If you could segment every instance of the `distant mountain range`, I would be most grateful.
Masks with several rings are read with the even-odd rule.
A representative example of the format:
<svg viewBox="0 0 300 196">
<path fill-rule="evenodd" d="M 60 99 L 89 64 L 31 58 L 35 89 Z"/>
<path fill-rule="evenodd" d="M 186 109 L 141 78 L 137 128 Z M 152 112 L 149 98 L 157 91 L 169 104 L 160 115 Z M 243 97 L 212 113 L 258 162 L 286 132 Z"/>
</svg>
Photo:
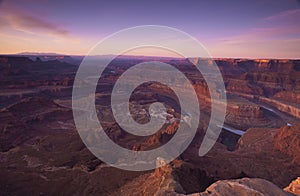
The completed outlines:
<svg viewBox="0 0 300 196">
<path fill-rule="evenodd" d="M 60 54 L 52 52 L 43 53 L 35 52 L 21 52 L 21 53 L 2 55 L 0 53 L 0 56 L 18 56 L 27 57 L 35 62 L 38 58 L 42 61 L 53 61 L 55 60 L 75 65 L 80 65 L 80 64 L 85 57 L 84 55 L 72 55 Z M 146 56 L 124 55 L 120 55 L 119 54 L 118 59 L 129 60 L 133 59 L 136 60 L 145 60 L 152 61 L 159 60 L 157 61 L 164 60 L 162 61 L 168 60 L 166 61 L 175 60 L 180 60 L 180 58 L 172 57 Z M 245 60 L 264 61 L 268 62 L 271 60 L 276 60 L 274 59 L 260 59 L 240 58 L 213 58 L 216 62 L 224 60 L 235 61 Z M 115 58 L 115 55 L 111 54 L 107 54 L 109 55 L 98 55 L 90 56 L 90 58 L 94 60 Z M 188 59 L 195 63 L 200 59 L 204 59 L 203 58 L 195 57 L 191 57 Z M 279 60 L 284 60 L 288 61 L 290 59 L 281 59 Z"/>
<path fill-rule="evenodd" d="M 21 53 L 2 55 L 0 53 L 0 56 L 18 56 L 27 57 L 35 62 L 38 58 L 42 61 L 46 61 L 57 60 L 61 62 L 65 62 L 67 63 L 79 65 L 85 56 L 83 55 L 68 55 L 55 53 L 51 53 L 27 52 L 23 52 Z M 121 59 L 127 60 L 131 59 L 140 60 L 142 60 L 140 59 L 152 61 L 150 60 L 173 60 L 178 59 L 180 58 L 170 57 L 149 56 L 144 56 L 124 55 L 119 55 L 118 58 Z M 115 58 L 115 55 L 109 54 L 107 55 L 98 55 L 90 56 L 90 58 L 95 59 L 107 59 Z"/>
<path fill-rule="evenodd" d="M 66 56 L 66 55 L 55 53 L 50 53 L 52 52 L 46 53 L 32 52 L 23 52 L 15 54 L 16 55 L 33 56 Z"/>
</svg>

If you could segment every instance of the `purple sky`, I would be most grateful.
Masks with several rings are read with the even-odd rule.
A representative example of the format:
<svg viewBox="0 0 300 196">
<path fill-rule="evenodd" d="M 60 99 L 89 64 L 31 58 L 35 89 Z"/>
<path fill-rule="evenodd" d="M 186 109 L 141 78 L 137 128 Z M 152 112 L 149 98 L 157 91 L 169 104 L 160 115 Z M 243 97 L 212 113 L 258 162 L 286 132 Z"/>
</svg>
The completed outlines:
<svg viewBox="0 0 300 196">
<path fill-rule="evenodd" d="M 164 25 L 177 28 L 188 33 L 199 40 L 209 51 L 213 57 L 239 57 L 262 58 L 300 58 L 300 0 L 255 0 L 249 1 L 233 0 L 208 1 L 204 0 L 184 1 L 141 1 L 96 1 L 88 0 L 84 1 L 42 0 L 0 0 L 0 53 L 5 54 L 23 52 L 52 52 L 68 54 L 79 54 L 84 55 L 99 41 L 110 34 L 125 28 L 140 25 Z"/>
</svg>

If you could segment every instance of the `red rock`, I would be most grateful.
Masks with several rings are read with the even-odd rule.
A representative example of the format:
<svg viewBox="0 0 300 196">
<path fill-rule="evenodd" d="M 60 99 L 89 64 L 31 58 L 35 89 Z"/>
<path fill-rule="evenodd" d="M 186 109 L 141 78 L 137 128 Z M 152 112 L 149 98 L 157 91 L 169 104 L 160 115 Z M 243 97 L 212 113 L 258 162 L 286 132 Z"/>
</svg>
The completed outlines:
<svg viewBox="0 0 300 196">
<path fill-rule="evenodd" d="M 286 191 L 292 193 L 296 195 L 300 195 L 300 177 L 298 177 L 298 178 L 291 182 L 290 185 L 283 189 Z"/>
<path fill-rule="evenodd" d="M 300 164 L 300 124 L 295 124 L 297 125 L 290 126 L 286 126 L 281 128 L 274 138 L 274 148 L 278 150 L 285 154 L 289 155 L 293 160 L 296 163 Z"/>
</svg>

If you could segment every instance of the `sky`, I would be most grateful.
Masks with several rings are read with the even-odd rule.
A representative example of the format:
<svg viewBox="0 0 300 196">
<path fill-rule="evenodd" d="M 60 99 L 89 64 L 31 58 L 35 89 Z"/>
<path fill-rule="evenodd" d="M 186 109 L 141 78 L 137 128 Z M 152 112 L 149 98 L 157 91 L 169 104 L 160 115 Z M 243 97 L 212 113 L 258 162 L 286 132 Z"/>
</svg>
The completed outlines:
<svg viewBox="0 0 300 196">
<path fill-rule="evenodd" d="M 0 0 L 0 54 L 11 54 L 25 52 L 49 52 L 72 55 L 85 55 L 100 41 L 111 34 L 126 28 L 142 25 L 162 25 L 176 28 L 189 34 L 201 42 L 211 55 L 216 58 L 222 57 L 247 58 L 281 58 L 300 59 L 300 0 L 253 0 L 249 1 L 235 0 L 193 0 L 179 1 L 175 0 L 121 1 L 111 0 L 107 1 L 97 0 L 74 1 L 54 0 Z M 149 49 L 144 55 L 153 55 Z M 158 55 L 165 56 L 160 50 Z M 111 53 L 108 48 L 107 54 Z M 111 47 L 118 47 L 117 44 Z"/>
</svg>

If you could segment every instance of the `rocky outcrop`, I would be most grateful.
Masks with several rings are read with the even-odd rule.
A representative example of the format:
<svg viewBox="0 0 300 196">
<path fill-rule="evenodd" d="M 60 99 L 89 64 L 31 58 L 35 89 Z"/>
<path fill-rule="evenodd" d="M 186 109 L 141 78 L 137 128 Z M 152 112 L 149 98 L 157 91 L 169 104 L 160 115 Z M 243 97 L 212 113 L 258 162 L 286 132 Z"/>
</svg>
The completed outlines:
<svg viewBox="0 0 300 196">
<path fill-rule="evenodd" d="M 245 133 L 239 140 L 238 142 L 237 149 L 240 151 L 252 151 L 257 153 L 263 151 L 268 151 L 272 152 L 273 150 L 274 143 L 274 139 L 273 139 L 278 132 L 278 129 L 262 128 L 249 128 Z"/>
<path fill-rule="evenodd" d="M 263 179 L 253 178 L 252 179 L 248 178 L 241 178 L 243 179 L 231 180 L 224 180 L 216 182 L 206 189 L 206 191 L 198 194 L 191 194 L 194 196 L 205 196 L 209 195 L 222 196 L 226 196 L 237 195 L 241 196 L 256 195 L 262 195 L 260 196 L 267 195 L 285 196 L 292 195 L 284 191 L 272 183 L 268 181 Z"/>
<path fill-rule="evenodd" d="M 296 178 L 298 179 L 293 180 L 290 184 L 290 185 L 283 189 L 286 191 L 296 195 L 300 195 L 300 177 Z"/>
<path fill-rule="evenodd" d="M 231 110 L 229 111 L 233 113 L 232 114 L 239 118 L 261 118 L 263 117 L 263 113 L 260 108 L 259 106 L 252 104 L 236 104 L 238 105 L 227 104 L 229 105 L 228 110 Z"/>
<path fill-rule="evenodd" d="M 203 191 L 211 184 L 215 181 L 212 177 L 207 176 L 205 172 L 201 170 L 196 168 L 191 164 L 185 162 L 181 160 L 175 160 L 168 164 L 166 164 L 162 158 L 157 158 L 157 167 L 154 172 L 139 177 L 125 185 L 115 194 L 118 195 L 132 195 L 133 191 L 137 195 L 160 195 L 169 192 L 180 194 L 189 194 Z"/>
<path fill-rule="evenodd" d="M 300 108 L 293 105 L 287 104 L 289 103 L 284 103 L 280 101 L 264 97 L 259 97 L 259 100 L 269 104 L 275 107 L 279 110 L 287 113 L 297 118 L 300 118 Z"/>
<path fill-rule="evenodd" d="M 275 134 L 274 141 L 274 148 L 278 150 L 285 154 L 289 155 L 293 160 L 295 162 L 299 164 L 300 166 L 300 124 L 296 124 L 298 125 L 288 126 L 282 127 L 276 135 Z"/>
<path fill-rule="evenodd" d="M 161 191 L 170 190 L 168 191 L 173 191 L 179 193 L 185 193 L 185 192 L 183 188 L 179 182 L 179 178 L 178 177 L 173 170 L 175 168 L 173 164 L 173 166 L 165 163 L 165 161 L 161 158 L 158 157 L 157 159 L 157 163 L 156 163 L 158 168 L 155 170 L 154 175 L 157 178 L 161 178 L 161 182 L 160 182 L 158 190 Z M 177 164 L 179 163 L 174 163 L 177 161 L 173 162 L 173 163 Z"/>
<path fill-rule="evenodd" d="M 46 86 L 55 86 L 60 85 L 64 86 L 72 84 L 74 79 L 74 74 L 77 68 L 77 66 L 65 62 L 61 62 L 57 60 L 39 61 L 41 60 L 32 60 L 28 57 L 6 56 L 0 56 L 0 87 L 3 89 L 21 89 L 23 90 L 27 88 L 31 89 L 35 87 Z"/>
<path fill-rule="evenodd" d="M 40 130 L 36 131 L 34 126 L 37 124 L 46 124 L 46 126 L 51 126 L 52 129 L 60 128 L 65 129 L 69 129 L 75 126 L 69 121 L 72 117 L 71 110 L 60 106 L 51 100 L 40 97 L 31 97 L 29 98 L 25 98 L 15 103 L 0 110 L 0 115 L 1 119 L 0 124 L 0 136 L 1 140 L 0 145 L 0 151 L 6 151 L 14 147 L 22 144 L 26 141 L 30 140 L 32 137 L 36 137 L 43 134 L 44 128 Z M 52 124 L 54 121 L 56 125 Z"/>
<path fill-rule="evenodd" d="M 282 91 L 277 93 L 272 97 L 275 99 L 286 101 L 294 103 L 300 104 L 300 91 L 297 92 L 293 91 Z"/>
<path fill-rule="evenodd" d="M 244 93 L 270 97 L 279 92 L 284 91 L 291 91 L 300 90 L 300 79 L 299 81 L 300 61 L 298 60 L 281 60 L 259 59 L 255 60 L 239 59 L 216 59 L 216 63 L 217 63 L 223 75 L 225 80 L 226 88 L 229 92 L 236 93 Z"/>
<path fill-rule="evenodd" d="M 260 87 L 256 85 L 251 84 L 248 80 L 243 80 L 232 78 L 231 78 L 226 81 L 228 81 L 227 83 L 226 90 L 230 92 L 241 92 L 252 95 L 262 95 L 263 93 L 263 89 Z"/>
<path fill-rule="evenodd" d="M 253 195 L 262 196 L 266 195 L 273 196 L 292 196 L 293 194 L 287 192 L 281 189 L 272 183 L 266 180 L 257 178 L 241 178 L 243 179 L 229 180 L 221 180 L 216 182 L 211 185 L 203 192 L 198 193 L 190 194 L 190 196 L 207 196 L 211 195 L 216 196 L 230 196 L 234 195 L 241 196 L 246 196 Z M 169 191 L 163 191 L 159 194 L 157 195 L 163 196 L 161 195 L 176 196 L 180 196 L 183 194 L 179 194 L 175 192 Z"/>
<path fill-rule="evenodd" d="M 246 129 L 253 126 L 255 124 L 256 127 L 262 127 L 266 126 L 269 122 L 269 121 L 270 120 L 265 117 L 261 107 L 253 103 L 241 99 L 239 100 L 228 100 L 227 104 L 227 108 L 226 123 L 230 124 L 234 124 L 236 128 L 237 127 L 241 129 Z"/>
<path fill-rule="evenodd" d="M 218 143 L 203 157 L 198 157 L 198 146 L 189 148 L 182 156 L 183 159 L 199 166 L 202 170 L 206 171 L 207 175 L 214 177 L 216 179 L 231 179 L 244 177 L 259 178 L 265 179 L 275 184 L 281 188 L 285 187 L 294 179 L 299 176 L 300 170 L 299 163 L 293 161 L 290 156 L 280 151 L 275 149 L 274 144 L 275 140 L 275 136 L 279 131 L 279 129 L 273 128 L 251 128 L 244 133 L 238 142 L 237 148 L 233 151 L 229 151 Z"/>
<path fill-rule="evenodd" d="M 135 151 L 142 150 L 148 150 L 159 146 L 164 144 L 170 140 L 177 130 L 179 126 L 179 123 L 175 121 L 172 124 L 166 125 L 159 131 L 149 137 L 143 141 L 133 146 L 133 150 L 137 150 Z"/>
<path fill-rule="evenodd" d="M 264 103 L 265 103 L 274 107 L 280 111 L 281 111 L 297 118 L 300 118 L 300 105 L 293 101 L 296 98 L 288 95 L 283 99 L 279 100 L 271 98 L 263 97 L 265 96 L 252 95 L 244 93 L 234 92 L 228 92 L 228 93 L 242 97 L 252 100 L 258 101 Z M 299 95 L 295 95 L 296 97 Z"/>
</svg>

